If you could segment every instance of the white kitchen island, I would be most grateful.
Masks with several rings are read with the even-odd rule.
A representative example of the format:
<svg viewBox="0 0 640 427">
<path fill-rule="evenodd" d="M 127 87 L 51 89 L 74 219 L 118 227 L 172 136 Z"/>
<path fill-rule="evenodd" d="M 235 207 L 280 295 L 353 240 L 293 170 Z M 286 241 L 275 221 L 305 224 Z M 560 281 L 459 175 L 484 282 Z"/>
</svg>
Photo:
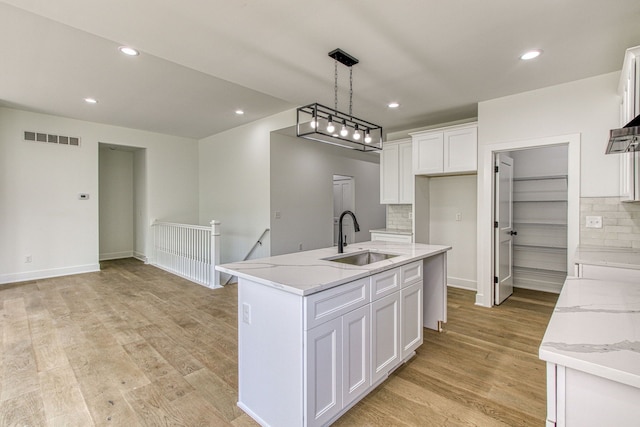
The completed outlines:
<svg viewBox="0 0 640 427">
<path fill-rule="evenodd" d="M 336 247 L 321 249 L 217 266 L 218 271 L 238 276 L 239 406 L 262 426 L 313 426 L 330 424 L 383 381 L 394 370 L 413 356 L 416 348 L 422 344 L 423 326 L 437 330 L 446 319 L 446 252 L 452 248 L 445 246 L 377 241 L 352 244 L 345 248 L 345 255 L 362 252 L 387 253 L 394 257 L 360 266 L 340 263 L 326 259 L 338 256 Z"/>
<path fill-rule="evenodd" d="M 547 361 L 547 426 L 589 427 L 612 426 L 620 427 L 640 425 L 640 285 L 636 283 L 580 278 L 567 278 L 539 349 L 540 359 Z"/>
</svg>

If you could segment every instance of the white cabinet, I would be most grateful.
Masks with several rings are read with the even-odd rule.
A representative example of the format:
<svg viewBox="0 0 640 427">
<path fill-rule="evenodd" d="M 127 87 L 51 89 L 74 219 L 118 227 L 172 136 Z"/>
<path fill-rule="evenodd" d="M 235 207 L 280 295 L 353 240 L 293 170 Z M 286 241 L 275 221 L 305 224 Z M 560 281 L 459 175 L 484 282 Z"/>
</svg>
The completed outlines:
<svg viewBox="0 0 640 427">
<path fill-rule="evenodd" d="M 371 377 L 373 385 L 377 383 L 382 379 L 386 378 L 388 374 L 400 361 L 400 327 L 399 323 L 400 313 L 400 296 L 398 291 L 394 293 L 375 301 L 371 305 L 371 326 L 372 330 L 371 345 L 372 351 L 371 358 L 372 372 Z"/>
<path fill-rule="evenodd" d="M 381 191 L 380 198 L 382 204 L 409 204 L 413 203 L 413 183 L 414 177 L 412 171 L 412 144 L 410 139 L 384 143 L 381 155 L 380 168 L 380 187 Z"/>
<path fill-rule="evenodd" d="M 305 340 L 307 392 L 305 409 L 308 425 L 324 425 L 342 409 L 342 381 L 343 375 L 342 371 L 343 337 L 342 318 L 337 318 L 307 331 Z"/>
<path fill-rule="evenodd" d="M 343 335 L 343 357 L 342 361 L 343 367 L 342 395 L 343 401 L 343 407 L 347 407 L 360 396 L 367 391 L 370 385 L 370 312 L 369 306 L 364 306 L 343 316 L 342 321 Z"/>
<path fill-rule="evenodd" d="M 619 92 L 622 99 L 621 110 L 620 116 L 621 120 L 620 125 L 623 126 L 640 114 L 640 46 L 631 48 L 626 51 L 620 79 Z M 640 201 L 640 154 L 637 152 L 620 154 L 620 169 L 621 173 L 620 188 L 622 201 Z"/>
<path fill-rule="evenodd" d="M 477 122 L 427 131 L 412 133 L 412 140 L 413 174 L 418 175 L 432 175 L 455 174 L 473 173 L 477 172 Z"/>
<path fill-rule="evenodd" d="M 401 358 L 404 359 L 411 355 L 423 342 L 422 302 L 423 298 L 423 290 L 422 281 L 401 289 L 400 295 L 400 309 L 403 317 L 400 319 L 401 331 Z"/>
</svg>

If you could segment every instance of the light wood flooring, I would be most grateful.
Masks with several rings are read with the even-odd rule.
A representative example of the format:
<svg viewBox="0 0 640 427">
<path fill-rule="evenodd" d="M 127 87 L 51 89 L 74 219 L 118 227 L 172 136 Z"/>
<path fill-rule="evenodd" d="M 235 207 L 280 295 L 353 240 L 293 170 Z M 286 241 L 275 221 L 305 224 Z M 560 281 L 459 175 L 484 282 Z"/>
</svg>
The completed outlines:
<svg viewBox="0 0 640 427">
<path fill-rule="evenodd" d="M 104 262 L 100 272 L 0 286 L 0 331 L 2 338 L 0 361 L 0 426 L 253 426 L 257 425 L 237 407 L 237 286 L 232 285 L 213 291 L 132 259 Z M 489 309 L 474 306 L 474 292 L 449 289 L 449 320 L 443 333 L 425 330 L 425 342 L 416 356 L 336 422 L 335 426 L 544 426 L 545 411 L 545 366 L 537 357 L 537 351 L 557 295 L 520 290 L 500 307 Z"/>
</svg>

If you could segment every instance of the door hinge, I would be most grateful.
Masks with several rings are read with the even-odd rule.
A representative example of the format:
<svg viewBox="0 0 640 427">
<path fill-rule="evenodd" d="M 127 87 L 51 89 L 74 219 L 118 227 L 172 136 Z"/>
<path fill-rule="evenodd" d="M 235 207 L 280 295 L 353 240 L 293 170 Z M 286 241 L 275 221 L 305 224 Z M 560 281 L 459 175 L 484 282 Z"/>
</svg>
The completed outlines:
<svg viewBox="0 0 640 427">
<path fill-rule="evenodd" d="M 498 277 L 496 276 L 494 276 L 494 283 L 497 284 L 498 282 Z"/>
<path fill-rule="evenodd" d="M 499 225 L 498 221 L 494 221 L 494 228 L 498 228 L 499 226 Z"/>
<path fill-rule="evenodd" d="M 494 172 L 497 173 L 499 172 L 499 167 L 496 165 L 494 168 Z"/>
</svg>

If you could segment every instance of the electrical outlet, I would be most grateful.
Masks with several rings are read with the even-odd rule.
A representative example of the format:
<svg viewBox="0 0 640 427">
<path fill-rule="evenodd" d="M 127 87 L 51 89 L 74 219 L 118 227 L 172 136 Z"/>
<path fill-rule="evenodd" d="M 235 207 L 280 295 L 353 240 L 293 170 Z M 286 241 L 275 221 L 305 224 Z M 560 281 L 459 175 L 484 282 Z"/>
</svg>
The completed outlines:
<svg viewBox="0 0 640 427">
<path fill-rule="evenodd" d="M 457 221 L 461 221 L 461 213 L 456 213 L 455 220 Z"/>
<path fill-rule="evenodd" d="M 25 263 L 31 263 L 32 261 L 32 257 L 31 255 L 27 255 L 25 258 Z"/>
<path fill-rule="evenodd" d="M 251 306 L 247 303 L 243 303 L 242 306 L 242 318 L 243 322 L 247 324 L 251 324 Z"/>
<path fill-rule="evenodd" d="M 302 251 L 303 249 L 303 244 L 301 243 L 299 243 L 299 251 Z"/>
<path fill-rule="evenodd" d="M 594 228 L 601 229 L 602 227 L 602 216 L 586 216 L 586 228 Z"/>
<path fill-rule="evenodd" d="M 274 215 L 274 219 L 280 219 L 281 217 L 281 212 L 279 211 L 275 211 Z"/>
</svg>

